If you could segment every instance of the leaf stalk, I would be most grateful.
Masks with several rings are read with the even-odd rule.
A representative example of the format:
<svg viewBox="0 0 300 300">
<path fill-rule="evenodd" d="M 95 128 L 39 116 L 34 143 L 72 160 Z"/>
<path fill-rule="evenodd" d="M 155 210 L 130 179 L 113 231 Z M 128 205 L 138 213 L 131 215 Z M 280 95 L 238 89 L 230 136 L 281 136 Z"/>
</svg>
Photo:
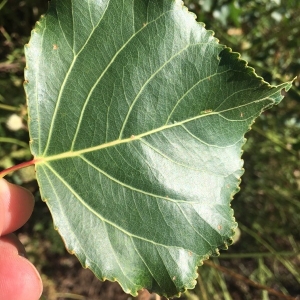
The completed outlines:
<svg viewBox="0 0 300 300">
<path fill-rule="evenodd" d="M 9 168 L 5 169 L 0 172 L 0 178 L 2 178 L 10 173 L 26 167 L 36 164 L 39 160 L 38 159 L 34 159 L 32 160 L 15 165 Z"/>
</svg>

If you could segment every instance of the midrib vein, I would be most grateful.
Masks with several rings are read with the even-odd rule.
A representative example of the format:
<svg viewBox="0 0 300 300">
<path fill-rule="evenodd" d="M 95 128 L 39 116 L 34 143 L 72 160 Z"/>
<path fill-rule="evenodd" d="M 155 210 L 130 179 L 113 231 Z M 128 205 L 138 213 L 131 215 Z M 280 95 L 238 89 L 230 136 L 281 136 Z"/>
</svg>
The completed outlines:
<svg viewBox="0 0 300 300">
<path fill-rule="evenodd" d="M 134 135 L 128 138 L 124 139 L 118 139 L 110 142 L 95 146 L 75 151 L 69 151 L 65 152 L 55 155 L 47 157 L 36 157 L 36 159 L 40 159 L 37 163 L 37 164 L 41 164 L 45 162 L 61 159 L 79 156 L 83 154 L 115 146 L 125 143 L 128 143 L 133 141 L 138 140 L 148 135 L 170 128 L 177 126 L 181 123 L 184 123 L 184 120 L 183 122 L 179 122 L 175 124 L 171 124 L 166 126 L 163 126 L 158 128 L 139 135 L 134 136 Z"/>
<path fill-rule="evenodd" d="M 174 124 L 165 125 L 138 135 L 132 135 L 131 137 L 124 139 L 118 139 L 110 142 L 95 146 L 75 151 L 69 151 L 54 155 L 48 157 L 40 156 L 34 158 L 38 160 L 35 164 L 42 164 L 45 162 L 78 156 L 87 153 L 111 147 L 138 140 L 146 136 L 168 129 L 193 121 L 200 118 L 215 115 L 219 115 L 225 112 L 250 105 L 269 99 L 274 105 L 274 100 L 270 98 L 270 94 L 269 97 L 265 97 L 261 99 L 253 101 L 249 103 L 232 108 L 217 112 L 212 112 L 196 116 L 192 118 L 185 120 L 173 123 Z"/>
</svg>

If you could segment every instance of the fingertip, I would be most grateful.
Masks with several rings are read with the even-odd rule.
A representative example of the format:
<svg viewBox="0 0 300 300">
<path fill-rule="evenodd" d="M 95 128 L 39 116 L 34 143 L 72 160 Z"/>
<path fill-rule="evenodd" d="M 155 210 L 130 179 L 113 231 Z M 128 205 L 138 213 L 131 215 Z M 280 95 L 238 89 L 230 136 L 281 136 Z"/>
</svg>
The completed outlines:
<svg viewBox="0 0 300 300">
<path fill-rule="evenodd" d="M 10 183 L 3 179 L 0 179 L 0 235 L 4 235 L 14 231 L 21 227 L 29 218 L 32 213 L 34 205 L 34 199 L 33 195 L 29 191 L 24 188 Z"/>
<path fill-rule="evenodd" d="M 19 255 L 21 244 L 12 234 L 1 238 L 0 241 L 0 249 L 1 253 L 0 260 L 0 298 L 8 300 L 38 300 L 42 293 L 42 281 L 35 267 L 25 258 Z"/>
<path fill-rule="evenodd" d="M 19 275 L 21 281 L 22 287 L 23 289 L 24 287 L 23 293 L 24 297 L 19 299 L 22 300 L 28 300 L 28 295 L 32 295 L 30 299 L 34 300 L 38 300 L 41 296 L 43 291 L 43 286 L 41 277 L 34 265 L 26 258 L 22 256 L 19 256 L 20 263 L 23 260 L 24 268 L 23 274 Z"/>
</svg>

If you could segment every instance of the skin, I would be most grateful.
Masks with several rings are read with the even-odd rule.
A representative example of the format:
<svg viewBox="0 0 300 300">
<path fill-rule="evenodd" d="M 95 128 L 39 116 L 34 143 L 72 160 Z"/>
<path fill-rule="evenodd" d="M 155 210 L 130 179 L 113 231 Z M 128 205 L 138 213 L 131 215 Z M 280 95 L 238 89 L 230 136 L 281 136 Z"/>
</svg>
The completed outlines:
<svg viewBox="0 0 300 300">
<path fill-rule="evenodd" d="M 0 299 L 13 300 L 38 300 L 42 293 L 42 282 L 39 274 L 36 269 L 25 257 L 25 250 L 23 246 L 17 238 L 12 232 L 21 227 L 29 218 L 33 210 L 34 202 L 33 195 L 27 190 L 21 187 L 8 183 L 5 179 L 0 179 Z"/>
</svg>

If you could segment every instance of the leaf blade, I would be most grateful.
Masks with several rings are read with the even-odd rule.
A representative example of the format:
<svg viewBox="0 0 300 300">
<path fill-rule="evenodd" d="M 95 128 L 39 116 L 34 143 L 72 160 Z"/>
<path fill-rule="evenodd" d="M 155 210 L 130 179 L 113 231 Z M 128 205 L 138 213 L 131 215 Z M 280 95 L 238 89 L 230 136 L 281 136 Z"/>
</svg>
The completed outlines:
<svg viewBox="0 0 300 300">
<path fill-rule="evenodd" d="M 35 28 L 26 51 L 28 65 L 25 75 L 28 82 L 26 90 L 29 101 L 30 133 L 32 141 L 31 151 L 38 160 L 36 170 L 42 196 L 47 202 L 55 223 L 69 250 L 77 255 L 83 266 L 91 268 L 99 278 L 119 281 L 124 290 L 135 295 L 143 287 L 169 297 L 194 286 L 197 266 L 210 255 L 217 255 L 220 248 L 226 248 L 230 243 L 236 224 L 230 202 L 237 191 L 242 173 L 241 149 L 244 142 L 244 136 L 259 113 L 282 100 L 281 89 L 289 89 L 291 82 L 272 88 L 254 73 L 238 55 L 222 45 L 183 8 L 180 1 L 134 1 L 123 4 L 116 0 L 97 1 L 67 0 L 58 1 L 52 0 L 48 13 Z"/>
</svg>

